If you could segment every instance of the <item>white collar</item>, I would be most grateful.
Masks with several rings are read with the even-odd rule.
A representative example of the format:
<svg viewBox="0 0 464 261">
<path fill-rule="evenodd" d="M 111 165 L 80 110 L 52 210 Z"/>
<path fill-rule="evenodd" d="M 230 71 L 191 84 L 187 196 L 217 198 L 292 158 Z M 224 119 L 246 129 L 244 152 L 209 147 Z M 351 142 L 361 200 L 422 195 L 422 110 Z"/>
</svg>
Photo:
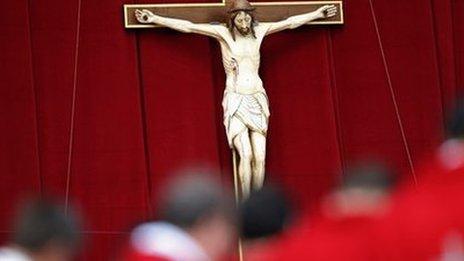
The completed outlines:
<svg viewBox="0 0 464 261">
<path fill-rule="evenodd" d="M 451 170 L 453 170 L 462 167 L 464 164 L 464 146 L 462 141 L 458 139 L 451 139 L 446 141 L 440 146 L 438 155 L 440 160 L 445 167 Z"/>
<path fill-rule="evenodd" d="M 25 253 L 14 247 L 3 247 L 1 248 L 0 249 L 0 261 L 32 261 L 32 259 Z"/>
<path fill-rule="evenodd" d="M 187 233 L 178 227 L 166 222 L 152 222 L 150 223 L 146 223 L 139 226 L 135 229 L 131 236 L 131 243 L 136 250 L 144 254 L 150 255 L 154 255 L 167 258 L 171 260 L 188 261 L 205 261 L 210 259 L 198 243 Z"/>
</svg>

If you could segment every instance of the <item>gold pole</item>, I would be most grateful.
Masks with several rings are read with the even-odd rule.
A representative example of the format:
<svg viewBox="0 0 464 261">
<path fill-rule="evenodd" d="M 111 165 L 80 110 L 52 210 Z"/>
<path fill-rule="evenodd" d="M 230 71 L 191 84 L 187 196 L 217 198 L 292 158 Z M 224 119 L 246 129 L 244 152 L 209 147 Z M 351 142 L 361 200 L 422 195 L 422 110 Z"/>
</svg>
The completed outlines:
<svg viewBox="0 0 464 261">
<path fill-rule="evenodd" d="M 237 165 L 236 160 L 236 153 L 235 149 L 232 149 L 233 159 L 233 167 L 234 185 L 235 199 L 237 207 L 239 204 L 239 200 L 238 183 Z"/>
<path fill-rule="evenodd" d="M 242 243 L 240 238 L 239 237 L 238 244 L 239 260 L 239 261 L 243 261 L 243 256 Z"/>
<path fill-rule="evenodd" d="M 238 179 L 236 153 L 235 149 L 232 149 L 233 163 L 233 169 L 234 183 L 234 187 L 235 197 L 237 208 L 238 206 L 240 201 L 238 187 Z M 243 261 L 243 256 L 242 243 L 240 237 L 239 238 L 238 243 L 238 247 L 239 261 Z"/>
</svg>

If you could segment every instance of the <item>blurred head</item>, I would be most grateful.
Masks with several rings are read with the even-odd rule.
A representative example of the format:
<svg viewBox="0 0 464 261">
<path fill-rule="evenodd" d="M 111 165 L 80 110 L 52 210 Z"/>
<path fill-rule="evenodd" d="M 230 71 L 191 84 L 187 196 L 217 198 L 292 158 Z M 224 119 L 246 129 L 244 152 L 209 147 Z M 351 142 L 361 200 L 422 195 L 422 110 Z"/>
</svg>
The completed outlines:
<svg viewBox="0 0 464 261">
<path fill-rule="evenodd" d="M 159 211 L 161 219 L 177 226 L 181 228 L 192 236 L 203 248 L 206 252 L 213 260 L 223 255 L 229 251 L 233 244 L 236 234 L 236 218 L 235 207 L 231 196 L 223 190 L 219 183 L 213 177 L 206 175 L 190 175 L 181 176 L 173 180 L 167 187 L 161 201 Z"/>
<path fill-rule="evenodd" d="M 72 213 L 65 216 L 64 208 L 47 201 L 41 200 L 37 200 L 26 203 L 20 210 L 16 220 L 12 243 L 30 255 L 35 260 L 62 261 L 71 259 L 79 239 L 78 233 L 79 233 L 78 225 L 75 217 Z"/>
<path fill-rule="evenodd" d="M 379 214 L 384 211 L 390 198 L 391 187 L 394 183 L 391 174 L 387 168 L 381 164 L 377 163 L 362 163 L 353 166 L 346 171 L 341 184 L 332 194 L 330 198 L 334 206 L 333 210 L 339 214 L 354 215 L 362 215 Z"/>
<path fill-rule="evenodd" d="M 354 190 L 358 190 L 362 191 L 366 193 L 389 193 L 389 191 L 393 182 L 392 176 L 390 174 L 388 169 L 382 164 L 374 162 L 366 162 L 357 164 L 349 168 L 346 172 L 343 178 L 340 190 L 345 191 Z"/>
<path fill-rule="evenodd" d="M 268 187 L 264 187 L 260 190 L 252 192 L 247 200 L 242 203 L 240 208 L 242 229 L 242 237 L 245 239 L 252 239 L 263 238 L 275 235 L 281 232 L 287 224 L 289 218 L 290 212 L 288 201 L 282 191 L 274 187 Z"/>
<path fill-rule="evenodd" d="M 234 40 L 235 40 L 235 31 L 238 31 L 242 36 L 246 36 L 250 35 L 255 37 L 254 26 L 255 21 L 254 14 L 254 9 L 251 5 L 247 0 L 234 0 L 228 12 L 230 16 L 228 26 Z"/>
<path fill-rule="evenodd" d="M 455 102 L 450 114 L 448 115 L 446 127 L 447 134 L 448 138 L 451 138 L 460 139 L 464 138 L 464 98 L 462 97 Z"/>
</svg>

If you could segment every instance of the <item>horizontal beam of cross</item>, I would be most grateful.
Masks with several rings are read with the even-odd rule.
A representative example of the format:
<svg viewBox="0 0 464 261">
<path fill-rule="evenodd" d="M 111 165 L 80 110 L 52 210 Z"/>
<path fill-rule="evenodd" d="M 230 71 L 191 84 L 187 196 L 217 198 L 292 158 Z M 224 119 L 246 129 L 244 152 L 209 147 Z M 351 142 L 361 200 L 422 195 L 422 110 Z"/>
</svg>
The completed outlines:
<svg viewBox="0 0 464 261">
<path fill-rule="evenodd" d="M 135 14 L 135 9 L 147 9 L 158 15 L 174 18 L 189 20 L 195 23 L 226 23 L 227 12 L 225 3 L 197 3 L 175 4 L 128 4 L 124 5 L 125 28 L 153 28 L 158 26 L 151 24 L 142 24 L 137 21 Z M 331 4 L 336 6 L 338 10 L 337 15 L 328 19 L 311 21 L 309 24 L 344 24 L 343 9 L 343 5 L 342 1 L 299 1 L 297 2 L 259 2 L 251 3 L 256 9 L 256 20 L 263 22 L 271 22 L 285 19 L 290 16 L 313 11 L 322 6 L 327 4 Z"/>
</svg>

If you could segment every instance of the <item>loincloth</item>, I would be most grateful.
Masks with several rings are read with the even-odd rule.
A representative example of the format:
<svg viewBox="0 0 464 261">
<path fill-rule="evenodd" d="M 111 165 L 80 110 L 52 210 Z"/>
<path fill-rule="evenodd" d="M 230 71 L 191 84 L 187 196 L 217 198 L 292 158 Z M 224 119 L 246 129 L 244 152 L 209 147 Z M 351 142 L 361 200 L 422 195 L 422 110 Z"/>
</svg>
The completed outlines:
<svg viewBox="0 0 464 261">
<path fill-rule="evenodd" d="M 223 100 L 224 118 L 224 123 L 229 145 L 232 149 L 232 142 L 235 137 L 246 129 L 260 133 L 265 136 L 266 136 L 268 128 L 268 120 L 270 115 L 267 96 L 265 92 L 259 92 L 252 94 L 241 94 L 229 91 L 225 91 Z M 238 120 L 241 124 L 237 123 Z"/>
</svg>

